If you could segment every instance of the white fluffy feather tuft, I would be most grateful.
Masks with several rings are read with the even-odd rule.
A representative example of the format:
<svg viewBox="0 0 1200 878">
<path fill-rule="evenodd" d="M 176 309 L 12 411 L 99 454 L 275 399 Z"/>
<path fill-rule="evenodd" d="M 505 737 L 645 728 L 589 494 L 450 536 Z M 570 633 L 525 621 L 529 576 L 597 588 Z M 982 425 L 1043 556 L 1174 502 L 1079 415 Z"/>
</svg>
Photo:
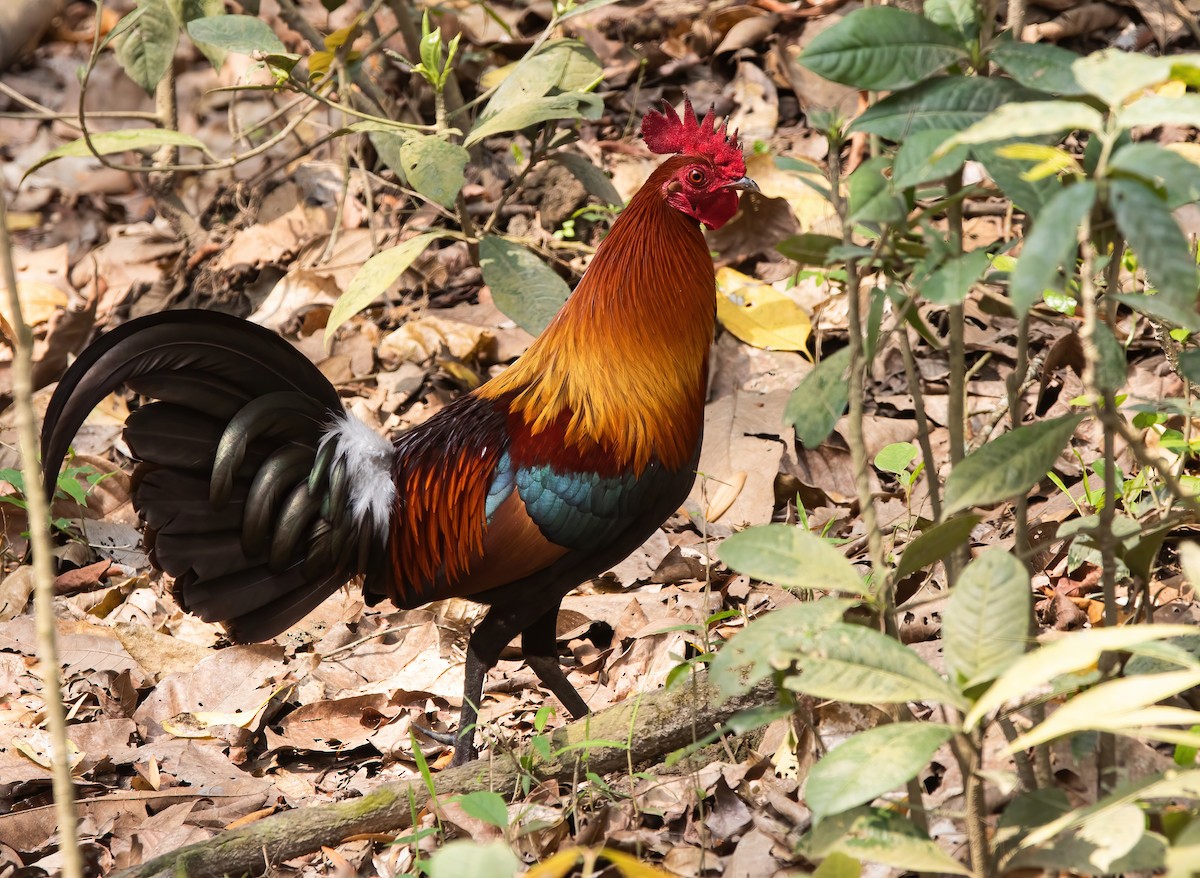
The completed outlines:
<svg viewBox="0 0 1200 878">
<path fill-rule="evenodd" d="M 378 434 L 355 416 L 346 412 L 335 421 L 321 439 L 321 445 L 331 441 L 336 445 L 334 461 L 344 460 L 349 486 L 349 503 L 351 513 L 356 520 L 362 522 L 369 518 L 371 524 L 380 536 L 386 535 L 395 497 L 395 487 L 392 476 L 393 447 L 391 442 Z"/>
</svg>

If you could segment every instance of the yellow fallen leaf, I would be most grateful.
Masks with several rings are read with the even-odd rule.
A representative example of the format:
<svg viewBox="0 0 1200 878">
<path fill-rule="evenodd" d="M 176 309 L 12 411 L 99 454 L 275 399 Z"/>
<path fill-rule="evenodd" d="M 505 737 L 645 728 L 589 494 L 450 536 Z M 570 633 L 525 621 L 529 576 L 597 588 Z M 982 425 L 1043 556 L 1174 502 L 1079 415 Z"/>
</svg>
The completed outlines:
<svg viewBox="0 0 1200 878">
<path fill-rule="evenodd" d="M 51 747 L 49 734 L 45 730 L 33 729 L 20 738 L 13 738 L 10 742 L 12 749 L 21 754 L 43 768 L 51 769 Z M 81 763 L 85 755 L 74 742 L 68 739 L 67 744 L 69 764 L 72 770 Z"/>
<path fill-rule="evenodd" d="M 806 344 L 812 328 L 810 317 L 801 307 L 771 286 L 728 267 L 717 271 L 717 315 L 724 326 L 739 339 L 755 347 L 770 350 L 799 352 L 811 360 Z"/>
</svg>

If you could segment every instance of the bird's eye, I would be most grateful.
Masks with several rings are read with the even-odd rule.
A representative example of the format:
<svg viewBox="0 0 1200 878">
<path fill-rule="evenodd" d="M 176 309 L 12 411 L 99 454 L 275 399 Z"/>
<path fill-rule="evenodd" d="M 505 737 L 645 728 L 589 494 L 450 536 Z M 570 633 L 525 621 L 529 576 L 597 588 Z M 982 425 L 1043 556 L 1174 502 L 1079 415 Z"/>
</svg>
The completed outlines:
<svg viewBox="0 0 1200 878">
<path fill-rule="evenodd" d="M 690 183 L 695 186 L 700 186 L 705 182 L 706 177 L 703 171 L 697 168 L 692 168 L 688 173 L 687 178 Z"/>
</svg>

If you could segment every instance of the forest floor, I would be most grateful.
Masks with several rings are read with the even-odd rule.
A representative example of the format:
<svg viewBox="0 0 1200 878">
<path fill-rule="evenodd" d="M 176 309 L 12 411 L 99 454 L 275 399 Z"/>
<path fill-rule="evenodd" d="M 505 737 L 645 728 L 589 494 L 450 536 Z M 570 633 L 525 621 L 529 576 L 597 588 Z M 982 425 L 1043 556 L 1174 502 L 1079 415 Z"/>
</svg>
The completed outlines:
<svg viewBox="0 0 1200 878">
<path fill-rule="evenodd" d="M 827 144 L 803 122 L 809 106 L 859 107 L 859 93 L 820 80 L 794 63 L 800 48 L 857 4 L 635 2 L 589 12 L 566 27 L 590 46 L 604 67 L 602 118 L 581 123 L 577 153 L 607 172 L 623 199 L 636 190 L 656 162 L 635 136 L 641 112 L 686 91 L 698 108 L 714 104 L 740 131 L 762 196 L 748 196 L 741 215 L 712 238 L 725 295 L 742 283 L 766 283 L 789 300 L 783 318 L 730 318 L 715 341 L 700 480 L 687 504 L 629 559 L 566 597 L 558 630 L 571 679 L 594 711 L 661 688 L 684 659 L 726 640 L 751 620 L 800 597 L 723 568 L 715 553 L 722 538 L 749 525 L 797 520 L 801 504 L 810 528 L 835 540 L 852 560 L 867 554 L 849 449 L 840 430 L 819 449 L 801 448 L 782 418 L 789 396 L 817 358 L 846 344 L 846 304 L 837 284 L 823 273 L 800 272 L 772 246 L 797 231 L 833 232 L 837 224 L 828 202 L 773 164 L 777 155 L 823 161 Z M 86 508 L 60 498 L 54 516 L 84 538 L 64 544 L 56 601 L 83 839 L 90 864 L 102 875 L 274 812 L 359 797 L 384 782 L 418 776 L 414 740 L 437 775 L 450 753 L 413 728 L 452 729 L 460 705 L 465 639 L 481 608 L 458 599 L 400 613 L 386 604 L 366 609 L 356 586 L 340 591 L 284 636 L 265 644 L 231 647 L 220 630 L 181 611 L 140 548 L 121 427 L 132 400 L 117 394 L 91 417 L 75 441 L 73 465 L 90 487 Z M 344 124 L 332 110 L 314 113 L 286 142 L 231 169 L 178 177 L 176 194 L 203 231 L 187 238 L 163 218 L 144 176 L 104 167 L 90 157 L 64 158 L 21 177 L 44 153 L 79 136 L 71 120 L 81 98 L 76 70 L 91 52 L 91 6 L 76 2 L 26 62 L 1 74 L 0 110 L 28 113 L 2 121 L 0 148 L 26 319 L 35 326 L 40 408 L 69 360 L 90 338 L 137 316 L 171 306 L 235 312 L 281 333 L 321 367 L 354 412 L 384 433 L 411 427 L 520 355 L 533 338 L 498 309 L 461 241 L 427 251 L 387 296 L 342 326 L 328 349 L 322 339 L 331 306 L 364 262 L 414 210 L 406 193 L 322 136 Z M 504 839 L 529 863 L 578 843 L 627 850 L 675 875 L 751 878 L 802 873 L 794 843 L 810 822 L 801 792 L 815 730 L 824 748 L 877 721 L 870 709 L 814 704 L 808 730 L 779 719 L 741 748 L 612 774 L 585 785 L 551 782 L 510 796 L 506 830 L 453 800 L 417 821 L 438 831 L 406 844 L 365 837 L 274 867 L 277 875 L 408 874 L 447 838 Z M 0 595 L 0 878 L 28 865 L 55 873 L 57 861 L 28 568 L 20 566 L 26 522 L 18 505 L 0 503 L 4 545 Z M 503 231 L 555 255 L 565 273 L 577 273 L 611 216 L 569 172 L 550 164 L 503 213 Z M 219 73 L 185 40 L 175 56 L 180 129 L 227 153 L 232 132 L 268 115 L 279 101 L 268 92 L 212 91 L 238 82 L 251 62 L 231 55 Z M 967 302 L 968 442 L 974 447 L 1009 428 L 1006 381 L 1017 359 L 1015 321 L 990 308 L 987 287 Z M 508 752 L 566 722 L 514 646 L 488 678 L 481 720 L 491 754 Z M 441 23 L 447 34 L 461 32 L 472 72 L 521 56 L 548 19 L 548 3 L 444 4 Z M 1039 619 L 1048 630 L 1084 627 L 1101 618 L 1098 567 L 1050 541 L 1038 559 L 1033 581 Z M 1067 316 L 1033 326 L 1027 403 L 1041 415 L 1063 414 L 1081 391 L 1076 320 Z M 913 397 L 893 337 L 874 357 L 865 423 L 868 455 L 917 436 Z M 1063 484 L 1030 494 L 1030 521 L 1055 524 L 1077 515 L 1101 433 L 1085 422 L 1056 471 Z M 927 658 L 937 658 L 944 577 L 937 572 L 901 583 L 900 637 Z M 900 553 L 929 500 L 921 481 L 907 494 L 894 475 L 869 473 L 889 553 Z M 1182 383 L 1144 323 L 1129 343 L 1128 395 L 1152 399 L 1183 395 Z M 484 140 L 464 194 L 468 204 L 493 205 L 529 141 L 511 135 Z M 154 110 L 154 103 L 106 51 L 99 58 L 84 105 L 89 113 Z M 913 334 L 934 450 L 948 447 L 948 363 L 944 352 Z M 1120 7 L 1069 38 L 1080 51 L 1108 45 L 1151 17 Z M 1152 582 L 1162 618 L 1197 622 L 1194 594 L 1169 565 Z M 922 781 L 932 808 L 961 808 L 962 780 L 953 759 L 935 759 Z M 1011 238 L 1013 215 L 971 202 L 964 229 L 975 244 Z M 972 531 L 974 546 L 1012 546 L 1010 510 L 999 506 Z M 322 34 L 347 25 L 353 10 L 299 4 Z M 0 415 L 0 470 L 17 467 L 11 406 Z M 292 52 L 312 51 L 264 1 L 261 14 Z M 11 401 L 10 351 L 0 349 L 0 397 Z M 965 840 L 934 825 L 930 833 L 957 857 Z M 1162 753 L 1140 744 L 1126 759 L 1165 765 Z M 921 314 L 936 330 L 943 309 L 926 303 Z M 98 132 L 131 123 L 96 115 Z M 107 3 L 114 20 L 133 4 Z"/>
</svg>

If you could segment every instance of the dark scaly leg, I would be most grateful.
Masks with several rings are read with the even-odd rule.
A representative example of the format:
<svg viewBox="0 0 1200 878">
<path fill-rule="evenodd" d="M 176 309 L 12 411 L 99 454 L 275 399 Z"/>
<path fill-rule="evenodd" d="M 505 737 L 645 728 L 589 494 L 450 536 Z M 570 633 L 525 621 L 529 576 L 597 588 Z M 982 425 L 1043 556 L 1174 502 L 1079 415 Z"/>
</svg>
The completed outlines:
<svg viewBox="0 0 1200 878">
<path fill-rule="evenodd" d="M 487 673 L 497 662 L 500 652 L 529 621 L 529 616 L 536 611 L 528 604 L 520 606 L 494 605 L 472 633 L 468 645 L 465 667 L 464 697 L 452 766 L 457 766 L 476 759 L 478 754 L 475 742 L 475 732 L 484 681 Z"/>
<path fill-rule="evenodd" d="M 555 603 L 552 608 L 522 631 L 522 648 L 526 662 L 542 682 L 557 698 L 576 720 L 589 712 L 588 706 L 567 678 L 560 661 L 556 644 L 556 628 L 560 601 Z"/>
</svg>

